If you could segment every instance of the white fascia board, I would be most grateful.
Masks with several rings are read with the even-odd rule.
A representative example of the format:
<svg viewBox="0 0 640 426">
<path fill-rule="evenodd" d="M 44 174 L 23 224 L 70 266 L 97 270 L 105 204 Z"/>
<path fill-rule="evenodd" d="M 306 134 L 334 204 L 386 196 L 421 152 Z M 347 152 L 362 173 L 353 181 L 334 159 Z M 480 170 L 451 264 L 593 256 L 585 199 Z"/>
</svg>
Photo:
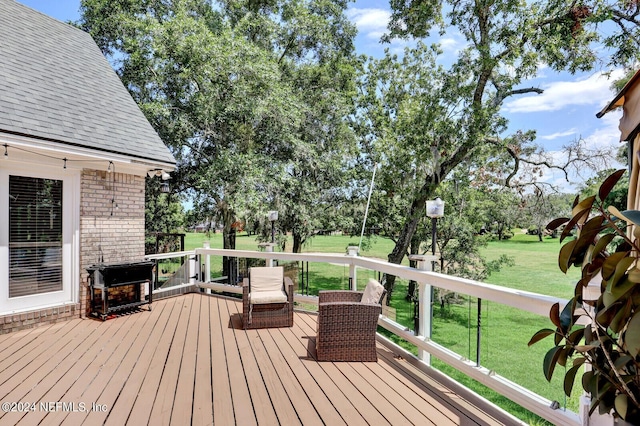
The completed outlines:
<svg viewBox="0 0 640 426">
<path fill-rule="evenodd" d="M 113 153 L 92 148 L 69 145 L 62 143 L 19 135 L 8 134 L 0 132 L 0 145 L 8 145 L 8 153 L 11 158 L 24 158 L 36 162 L 49 164 L 54 161 L 66 158 L 68 162 L 67 167 L 95 169 L 107 169 L 109 162 L 114 163 L 117 172 L 139 175 L 144 176 L 149 170 L 160 169 L 170 172 L 176 169 L 175 164 L 147 159 L 142 159 L 123 154 Z M 4 150 L 0 150 L 0 156 L 4 155 Z M 39 161 L 37 157 L 42 157 Z"/>
</svg>

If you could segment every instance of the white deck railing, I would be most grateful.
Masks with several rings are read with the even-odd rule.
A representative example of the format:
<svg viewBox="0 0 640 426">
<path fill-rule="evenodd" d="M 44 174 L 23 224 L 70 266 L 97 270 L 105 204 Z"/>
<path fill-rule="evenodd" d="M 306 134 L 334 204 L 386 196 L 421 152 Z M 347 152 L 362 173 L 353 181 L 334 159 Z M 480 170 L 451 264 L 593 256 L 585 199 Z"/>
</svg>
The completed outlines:
<svg viewBox="0 0 640 426">
<path fill-rule="evenodd" d="M 578 425 L 582 424 L 578 415 L 572 411 L 551 408 L 553 402 L 541 396 L 446 348 L 431 340 L 429 335 L 430 329 L 431 286 L 510 306 L 528 312 L 547 317 L 553 303 L 566 304 L 567 300 L 446 275 L 429 271 L 433 257 L 425 256 L 418 263 L 418 268 L 403 266 L 376 259 L 350 255 L 318 253 L 286 253 L 257 251 L 199 248 L 191 252 L 183 252 L 146 256 L 151 260 L 188 256 L 188 275 L 192 282 L 207 290 L 241 293 L 241 287 L 211 282 L 200 282 L 196 277 L 211 277 L 209 256 L 223 256 L 237 258 L 247 258 L 271 260 L 313 262 L 322 263 L 341 264 L 349 267 L 349 278 L 354 288 L 357 282 L 357 267 L 392 275 L 402 279 L 417 281 L 419 285 L 420 324 L 418 329 L 423 332 L 419 335 L 382 315 L 379 321 L 379 325 L 419 348 L 419 357 L 424 363 L 429 364 L 431 355 L 554 424 L 571 425 Z M 299 302 L 317 303 L 317 298 L 312 296 L 296 295 L 295 300 Z"/>
</svg>

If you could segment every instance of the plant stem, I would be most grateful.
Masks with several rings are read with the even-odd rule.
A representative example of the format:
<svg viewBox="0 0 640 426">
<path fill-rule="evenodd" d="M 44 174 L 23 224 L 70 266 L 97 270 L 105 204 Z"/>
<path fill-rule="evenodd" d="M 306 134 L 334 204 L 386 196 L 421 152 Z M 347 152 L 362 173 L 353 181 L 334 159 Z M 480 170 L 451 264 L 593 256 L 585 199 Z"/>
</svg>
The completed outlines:
<svg viewBox="0 0 640 426">
<path fill-rule="evenodd" d="M 604 345 L 604 342 L 599 331 L 599 327 L 596 325 L 594 328 L 599 342 L 600 342 L 602 350 L 609 364 L 611 369 L 615 375 L 619 382 L 620 386 L 622 386 L 623 390 L 632 400 L 636 407 L 639 405 L 637 400 L 635 396 L 628 387 L 625 382 L 620 375 L 615 366 L 609 354 Z"/>
</svg>

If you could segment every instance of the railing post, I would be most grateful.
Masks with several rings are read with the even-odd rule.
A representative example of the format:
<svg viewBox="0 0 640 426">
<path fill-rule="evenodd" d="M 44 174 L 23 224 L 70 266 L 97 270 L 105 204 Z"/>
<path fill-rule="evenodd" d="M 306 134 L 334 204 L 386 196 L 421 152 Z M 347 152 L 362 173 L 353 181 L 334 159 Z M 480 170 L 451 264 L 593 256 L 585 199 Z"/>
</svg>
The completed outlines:
<svg viewBox="0 0 640 426">
<path fill-rule="evenodd" d="M 190 255 L 189 257 L 188 255 L 187 270 L 187 276 L 189 284 L 195 284 L 196 282 L 196 278 L 198 274 L 197 271 L 197 262 L 198 264 L 197 257 L 199 256 L 194 255 Z"/>
<path fill-rule="evenodd" d="M 264 248 L 266 252 L 270 253 L 274 252 L 275 243 L 261 243 L 257 246 Z M 274 259 L 267 259 L 266 266 L 273 267 L 274 265 Z"/>
<path fill-rule="evenodd" d="M 423 281 L 417 281 L 418 286 L 419 316 L 419 335 L 426 340 L 431 338 L 432 324 L 432 286 Z M 432 261 L 437 260 L 437 257 L 432 255 L 410 255 L 409 259 L 417 262 L 417 270 L 432 271 Z M 418 357 L 429 366 L 430 364 L 430 354 L 422 349 L 418 349 Z"/>
<path fill-rule="evenodd" d="M 205 268 L 205 273 L 203 278 L 203 282 L 210 282 L 211 276 L 211 267 L 210 256 L 209 254 L 205 254 L 204 258 Z M 210 242 L 208 241 L 204 241 L 202 246 L 206 249 L 210 249 Z M 206 289 L 205 292 L 206 294 L 210 294 L 212 293 L 211 289 Z"/>
<path fill-rule="evenodd" d="M 349 264 L 349 287 L 351 291 L 357 291 L 357 277 L 356 266 L 353 264 Z M 358 256 L 359 247 L 355 246 L 348 246 L 347 256 L 354 257 Z"/>
</svg>

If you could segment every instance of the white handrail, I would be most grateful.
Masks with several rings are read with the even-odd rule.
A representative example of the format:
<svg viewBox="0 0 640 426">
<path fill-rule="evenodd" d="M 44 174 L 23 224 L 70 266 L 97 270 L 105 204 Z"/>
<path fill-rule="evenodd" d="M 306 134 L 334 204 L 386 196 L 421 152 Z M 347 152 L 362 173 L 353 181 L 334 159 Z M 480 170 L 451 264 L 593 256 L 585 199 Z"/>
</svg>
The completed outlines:
<svg viewBox="0 0 640 426">
<path fill-rule="evenodd" d="M 290 253 L 241 250 L 213 249 L 197 248 L 194 252 L 198 255 L 211 255 L 220 256 L 302 261 L 325 263 L 336 263 L 355 266 L 385 273 L 404 279 L 420 282 L 426 282 L 436 287 L 503 304 L 539 315 L 547 316 L 553 304 L 560 303 L 563 307 L 569 300 L 521 290 L 513 289 L 433 272 L 420 270 L 406 266 L 394 264 L 382 260 L 357 256 L 350 256 L 339 254 L 317 253 Z"/>
</svg>

